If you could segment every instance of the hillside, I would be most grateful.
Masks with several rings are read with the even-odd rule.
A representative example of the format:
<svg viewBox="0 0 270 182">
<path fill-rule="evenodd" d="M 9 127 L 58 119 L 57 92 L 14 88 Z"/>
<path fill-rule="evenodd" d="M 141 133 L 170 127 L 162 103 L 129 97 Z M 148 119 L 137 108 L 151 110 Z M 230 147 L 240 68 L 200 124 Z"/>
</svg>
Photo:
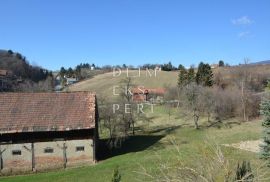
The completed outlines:
<svg viewBox="0 0 270 182">
<path fill-rule="evenodd" d="M 73 85 L 68 88 L 69 91 L 92 91 L 96 92 L 98 96 L 106 96 L 111 97 L 113 94 L 113 87 L 116 86 L 120 85 L 121 81 L 127 77 L 126 72 L 122 71 L 122 74 L 118 77 L 113 77 L 113 72 L 111 72 L 99 75 L 96 76 L 91 79 L 86 80 Z M 178 72 L 174 72 L 158 71 L 156 77 L 155 76 L 149 77 L 149 75 L 146 76 L 146 71 L 141 71 L 141 73 L 140 77 L 132 78 L 132 80 L 133 84 L 139 86 L 143 86 L 147 88 L 159 88 L 173 86 L 177 85 L 177 80 Z M 138 71 L 129 71 L 134 75 L 138 74 Z"/>
<path fill-rule="evenodd" d="M 121 81 L 127 77 L 126 72 L 122 71 L 121 76 L 117 77 L 113 77 L 113 72 L 111 72 L 94 76 L 93 78 L 82 81 L 70 86 L 67 90 L 70 91 L 92 91 L 96 92 L 98 96 L 103 96 L 112 97 L 113 91 L 113 86 L 117 86 L 120 85 Z M 141 71 L 141 76 L 139 77 L 132 78 L 133 84 L 139 86 L 143 86 L 147 88 L 161 88 L 175 86 L 177 85 L 178 71 L 170 71 L 172 72 L 161 71 L 157 72 L 157 77 L 151 76 L 153 77 L 146 76 L 146 71 Z M 241 73 L 239 65 L 232 67 L 222 67 L 213 69 L 214 79 L 215 84 L 222 84 L 229 85 L 233 83 L 236 76 Z M 249 65 L 245 68 L 247 72 L 254 77 L 255 81 L 262 87 L 265 86 L 261 83 L 270 77 L 270 65 Z M 138 70 L 136 71 L 129 71 L 134 75 L 138 74 Z"/>
<path fill-rule="evenodd" d="M 0 86 L 0 91 L 29 91 L 33 92 L 38 91 L 51 91 L 53 88 L 53 80 L 52 73 L 47 70 L 40 67 L 31 65 L 27 60 L 26 57 L 19 53 L 14 52 L 11 50 L 0 50 L 0 68 L 4 73 L 8 72 L 8 75 L 3 74 L 0 78 L 1 88 Z"/>
<path fill-rule="evenodd" d="M 263 65 L 270 64 L 270 60 L 265 60 L 267 61 L 262 61 L 251 63 L 253 65 Z"/>
<path fill-rule="evenodd" d="M 20 53 L 16 53 L 10 50 L 6 51 L 7 50 L 0 50 L 0 69 L 12 71 L 13 75 L 17 76 L 15 77 L 20 77 L 24 79 L 29 79 L 35 82 L 46 79 L 49 73 L 48 70 L 41 68 L 37 66 L 33 66 L 29 64 L 25 57 L 21 54 Z"/>
</svg>

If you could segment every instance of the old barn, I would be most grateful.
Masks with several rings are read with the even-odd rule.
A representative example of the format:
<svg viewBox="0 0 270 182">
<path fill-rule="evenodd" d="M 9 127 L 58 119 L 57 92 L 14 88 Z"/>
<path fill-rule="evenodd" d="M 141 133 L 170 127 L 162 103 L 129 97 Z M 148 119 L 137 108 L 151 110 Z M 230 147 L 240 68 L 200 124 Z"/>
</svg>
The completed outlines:
<svg viewBox="0 0 270 182">
<path fill-rule="evenodd" d="M 166 91 L 165 90 L 164 88 L 151 88 L 153 89 L 147 88 L 134 88 L 131 90 L 132 94 L 132 100 L 135 102 L 159 102 L 163 101 L 164 96 Z"/>
<path fill-rule="evenodd" d="M 0 93 L 0 100 L 0 167 L 1 173 L 11 173 L 19 171 L 36 171 L 53 168 L 58 168 L 96 162 L 96 155 L 98 140 L 98 113 L 95 94 L 87 92 L 73 92 L 71 93 Z"/>
</svg>

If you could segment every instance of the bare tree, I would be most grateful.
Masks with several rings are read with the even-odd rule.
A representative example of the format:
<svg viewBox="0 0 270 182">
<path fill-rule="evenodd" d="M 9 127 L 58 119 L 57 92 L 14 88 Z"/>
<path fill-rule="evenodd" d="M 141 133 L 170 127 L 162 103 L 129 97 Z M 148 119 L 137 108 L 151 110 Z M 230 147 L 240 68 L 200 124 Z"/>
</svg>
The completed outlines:
<svg viewBox="0 0 270 182">
<path fill-rule="evenodd" d="M 248 82 L 251 78 L 251 73 L 249 72 L 248 65 L 249 59 L 244 59 L 244 64 L 239 66 L 238 69 L 234 69 L 232 74 L 234 74 L 234 81 L 236 85 L 240 90 L 241 96 L 241 106 L 243 118 L 244 121 L 248 121 L 247 111 L 248 93 Z"/>
<path fill-rule="evenodd" d="M 124 111 L 122 114 L 122 119 L 125 121 L 128 128 L 132 128 L 132 134 L 135 135 L 135 117 L 136 111 L 134 103 L 132 100 L 132 88 L 136 86 L 132 83 L 132 81 L 131 77 L 127 77 L 121 81 L 121 90 L 119 102 L 123 105 Z"/>
<path fill-rule="evenodd" d="M 185 92 L 187 108 L 188 108 L 192 111 L 193 119 L 195 127 L 195 129 L 199 129 L 199 123 L 198 125 L 201 109 L 202 109 L 201 104 L 199 100 L 199 98 L 201 95 L 201 86 L 197 85 L 197 84 L 193 82 L 189 84 L 185 87 Z"/>
<path fill-rule="evenodd" d="M 215 97 L 214 99 L 213 93 L 213 89 L 211 88 L 202 88 L 201 97 L 199 98 L 200 102 L 201 107 L 202 105 L 202 109 L 207 115 L 207 119 L 209 123 L 210 121 L 211 113 L 213 113 L 214 109 Z"/>
</svg>

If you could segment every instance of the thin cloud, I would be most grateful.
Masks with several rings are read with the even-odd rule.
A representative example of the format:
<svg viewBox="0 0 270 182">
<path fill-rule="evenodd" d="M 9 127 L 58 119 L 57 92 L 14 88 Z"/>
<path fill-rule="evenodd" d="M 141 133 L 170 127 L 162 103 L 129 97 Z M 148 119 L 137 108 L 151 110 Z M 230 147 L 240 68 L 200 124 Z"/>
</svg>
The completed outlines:
<svg viewBox="0 0 270 182">
<path fill-rule="evenodd" d="M 233 19 L 232 21 L 232 24 L 237 25 L 250 25 L 254 23 L 253 19 L 252 21 L 248 16 L 243 16 L 237 19 Z"/>
<path fill-rule="evenodd" d="M 246 32 L 240 32 L 238 35 L 239 38 L 244 38 L 249 36 L 250 34 L 250 32 L 248 31 L 244 31 Z"/>
</svg>

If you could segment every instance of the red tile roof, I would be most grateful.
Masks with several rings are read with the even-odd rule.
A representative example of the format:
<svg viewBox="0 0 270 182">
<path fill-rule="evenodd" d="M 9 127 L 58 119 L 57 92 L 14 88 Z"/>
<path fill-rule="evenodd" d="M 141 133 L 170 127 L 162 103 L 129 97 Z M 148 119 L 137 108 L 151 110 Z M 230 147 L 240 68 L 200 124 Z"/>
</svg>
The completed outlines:
<svg viewBox="0 0 270 182">
<path fill-rule="evenodd" d="M 37 131 L 60 131 L 95 128 L 95 94 L 87 92 L 72 92 L 70 93 L 0 93 L 0 133 L 32 132 Z"/>
<path fill-rule="evenodd" d="M 0 76 L 6 76 L 8 72 L 7 70 L 0 70 Z"/>
<path fill-rule="evenodd" d="M 131 89 L 131 92 L 134 94 L 149 94 L 147 93 L 151 94 L 164 95 L 166 91 L 164 88 L 135 88 Z"/>
</svg>

